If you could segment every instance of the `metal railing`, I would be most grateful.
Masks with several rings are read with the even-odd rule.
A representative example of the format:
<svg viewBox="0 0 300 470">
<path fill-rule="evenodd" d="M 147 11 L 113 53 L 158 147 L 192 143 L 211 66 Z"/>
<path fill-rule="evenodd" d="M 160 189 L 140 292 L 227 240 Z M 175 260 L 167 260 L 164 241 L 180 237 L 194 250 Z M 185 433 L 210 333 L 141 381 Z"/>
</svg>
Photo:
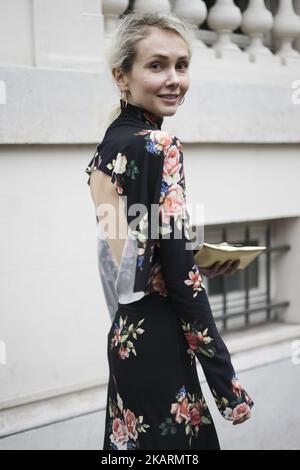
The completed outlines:
<svg viewBox="0 0 300 470">
<path fill-rule="evenodd" d="M 267 223 L 264 234 L 266 250 L 260 256 L 260 258 L 265 258 L 265 287 L 264 292 L 257 295 L 251 294 L 250 275 L 250 270 L 254 263 L 258 263 L 258 259 L 254 260 L 247 268 L 232 275 L 231 278 L 235 276 L 243 276 L 243 289 L 238 289 L 241 296 L 237 301 L 231 302 L 228 301 L 229 288 L 228 290 L 228 280 L 226 275 L 220 276 L 221 288 L 219 293 L 222 298 L 221 307 L 218 309 L 214 308 L 214 316 L 215 320 L 221 322 L 223 331 L 228 329 L 228 320 L 239 317 L 244 317 L 244 326 L 250 325 L 252 316 L 258 313 L 265 312 L 264 318 L 266 322 L 277 319 L 277 314 L 273 312 L 289 307 L 289 301 L 285 300 L 278 302 L 273 302 L 271 294 L 272 276 L 272 265 L 271 255 L 275 252 L 285 252 L 291 249 L 290 245 L 284 245 L 272 246 L 272 228 L 271 223 Z M 244 240 L 241 241 L 242 245 L 251 245 L 250 234 L 250 225 L 247 223 L 244 228 Z M 228 241 L 227 227 L 222 227 L 222 240 Z M 214 279 L 208 279 L 208 291 L 210 286 L 214 281 Z M 234 312 L 232 311 L 234 305 Z"/>
</svg>

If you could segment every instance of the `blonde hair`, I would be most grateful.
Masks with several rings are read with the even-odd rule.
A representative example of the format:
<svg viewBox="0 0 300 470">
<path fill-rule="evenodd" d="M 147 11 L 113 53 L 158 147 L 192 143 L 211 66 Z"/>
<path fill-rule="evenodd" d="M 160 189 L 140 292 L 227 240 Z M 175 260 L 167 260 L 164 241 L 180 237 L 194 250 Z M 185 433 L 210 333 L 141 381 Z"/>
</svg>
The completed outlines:
<svg viewBox="0 0 300 470">
<path fill-rule="evenodd" d="M 106 57 L 108 66 L 113 76 L 113 69 L 116 68 L 125 73 L 130 73 L 137 53 L 137 43 L 148 36 L 150 27 L 156 27 L 161 29 L 175 32 L 184 40 L 188 48 L 188 54 L 190 59 L 192 55 L 192 29 L 188 22 L 183 22 L 177 16 L 154 12 L 144 12 L 146 13 L 133 12 L 123 17 L 120 21 L 116 31 L 112 39 Z M 110 113 L 106 124 L 112 122 L 119 114 L 121 110 L 120 105 L 114 107 Z"/>
</svg>

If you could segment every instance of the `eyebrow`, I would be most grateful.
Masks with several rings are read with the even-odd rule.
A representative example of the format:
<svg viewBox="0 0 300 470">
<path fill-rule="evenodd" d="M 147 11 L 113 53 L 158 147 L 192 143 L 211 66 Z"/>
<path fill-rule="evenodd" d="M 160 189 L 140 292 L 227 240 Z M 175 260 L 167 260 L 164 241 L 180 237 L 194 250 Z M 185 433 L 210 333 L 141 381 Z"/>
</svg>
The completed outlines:
<svg viewBox="0 0 300 470">
<path fill-rule="evenodd" d="M 149 58 L 151 59 L 157 57 L 164 59 L 169 59 L 169 56 L 161 54 L 155 54 Z M 185 55 L 180 57 L 179 56 L 178 60 L 187 59 L 189 59 L 189 56 L 187 55 Z"/>
</svg>

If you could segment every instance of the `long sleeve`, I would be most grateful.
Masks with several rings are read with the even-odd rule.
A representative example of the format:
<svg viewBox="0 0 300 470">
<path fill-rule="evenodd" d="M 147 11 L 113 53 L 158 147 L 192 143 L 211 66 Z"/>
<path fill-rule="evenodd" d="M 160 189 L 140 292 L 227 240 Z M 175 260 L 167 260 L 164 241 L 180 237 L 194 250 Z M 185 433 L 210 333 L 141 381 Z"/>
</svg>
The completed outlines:
<svg viewBox="0 0 300 470">
<path fill-rule="evenodd" d="M 206 291 L 199 271 L 194 259 L 194 252 L 189 246 L 189 219 L 185 204 L 185 184 L 182 147 L 178 139 L 174 137 L 169 147 L 165 149 L 163 170 L 161 182 L 160 215 L 160 230 L 159 249 L 163 275 L 167 291 L 174 310 L 180 319 L 187 342 L 187 352 L 190 356 L 192 362 L 197 357 L 200 362 L 212 393 L 219 410 L 223 417 L 237 424 L 250 417 L 250 409 L 253 405 L 253 402 L 241 385 L 235 373 L 228 350 L 217 330 Z"/>
</svg>

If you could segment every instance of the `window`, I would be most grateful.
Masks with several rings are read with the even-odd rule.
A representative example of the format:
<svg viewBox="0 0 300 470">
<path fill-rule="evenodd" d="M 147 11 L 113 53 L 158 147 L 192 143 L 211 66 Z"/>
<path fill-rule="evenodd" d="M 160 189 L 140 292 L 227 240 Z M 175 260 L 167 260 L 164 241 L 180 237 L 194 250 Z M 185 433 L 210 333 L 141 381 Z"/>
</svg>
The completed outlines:
<svg viewBox="0 0 300 470">
<path fill-rule="evenodd" d="M 210 302 L 215 319 L 221 330 L 234 329 L 268 321 L 273 321 L 277 319 L 278 312 L 289 305 L 288 301 L 281 299 L 276 303 L 272 301 L 272 259 L 272 252 L 283 252 L 291 248 L 287 245 L 278 247 L 272 245 L 272 233 L 273 229 L 272 222 L 264 221 L 260 222 L 238 223 L 205 227 L 205 241 L 209 243 L 220 243 L 224 241 L 234 244 L 266 246 L 267 250 L 253 261 L 246 269 L 237 271 L 233 276 L 221 275 L 211 279 L 204 277 L 204 283 L 208 293 Z"/>
</svg>

